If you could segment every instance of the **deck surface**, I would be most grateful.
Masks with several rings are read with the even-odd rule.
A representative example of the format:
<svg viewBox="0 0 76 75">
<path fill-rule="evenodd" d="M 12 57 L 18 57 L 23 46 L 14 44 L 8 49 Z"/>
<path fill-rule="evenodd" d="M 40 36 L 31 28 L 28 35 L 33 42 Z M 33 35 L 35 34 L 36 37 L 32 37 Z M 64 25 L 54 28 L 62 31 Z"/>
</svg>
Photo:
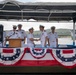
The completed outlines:
<svg viewBox="0 0 76 75">
<path fill-rule="evenodd" d="M 43 67 L 38 67 L 40 66 L 34 67 L 14 67 L 10 66 L 12 67 L 0 67 L 0 73 L 68 73 L 66 72 L 71 73 L 75 73 L 76 72 L 76 68 L 70 69 L 65 68 L 61 66 L 53 66 L 47 67 L 49 66 Z"/>
</svg>

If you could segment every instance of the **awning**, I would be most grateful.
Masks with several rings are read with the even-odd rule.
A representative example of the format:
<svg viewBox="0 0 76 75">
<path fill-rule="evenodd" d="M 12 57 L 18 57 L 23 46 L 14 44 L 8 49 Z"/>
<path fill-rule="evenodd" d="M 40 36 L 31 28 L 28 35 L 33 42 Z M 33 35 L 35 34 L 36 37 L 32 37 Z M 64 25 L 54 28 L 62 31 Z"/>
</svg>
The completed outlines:
<svg viewBox="0 0 76 75">
<path fill-rule="evenodd" d="M 8 19 L 6 20 L 13 19 L 22 20 L 27 19 L 25 20 L 33 19 L 37 21 L 69 21 L 76 17 L 76 3 L 41 3 L 43 2 L 39 3 L 41 2 L 29 3 L 24 3 L 13 0 L 5 0 L 1 2 L 0 3 L 0 19 Z"/>
</svg>

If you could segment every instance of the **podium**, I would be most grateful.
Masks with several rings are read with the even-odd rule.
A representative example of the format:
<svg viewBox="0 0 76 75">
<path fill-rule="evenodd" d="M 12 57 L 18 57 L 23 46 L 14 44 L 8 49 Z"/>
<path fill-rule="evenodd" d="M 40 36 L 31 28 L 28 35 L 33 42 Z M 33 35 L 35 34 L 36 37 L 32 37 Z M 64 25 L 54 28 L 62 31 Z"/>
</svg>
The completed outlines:
<svg viewBox="0 0 76 75">
<path fill-rule="evenodd" d="M 19 39 L 21 38 L 17 39 L 7 39 L 8 42 L 9 40 L 9 47 L 21 47 L 21 43 L 23 39 Z"/>
</svg>

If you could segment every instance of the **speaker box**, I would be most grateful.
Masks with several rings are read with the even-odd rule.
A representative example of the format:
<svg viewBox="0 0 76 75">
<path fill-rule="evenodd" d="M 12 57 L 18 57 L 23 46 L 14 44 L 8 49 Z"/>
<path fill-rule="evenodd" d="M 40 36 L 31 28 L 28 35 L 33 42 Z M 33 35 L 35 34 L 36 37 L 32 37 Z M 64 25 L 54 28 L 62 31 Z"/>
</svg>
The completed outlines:
<svg viewBox="0 0 76 75">
<path fill-rule="evenodd" d="M 3 25 L 0 25 L 0 42 L 3 42 Z"/>
</svg>

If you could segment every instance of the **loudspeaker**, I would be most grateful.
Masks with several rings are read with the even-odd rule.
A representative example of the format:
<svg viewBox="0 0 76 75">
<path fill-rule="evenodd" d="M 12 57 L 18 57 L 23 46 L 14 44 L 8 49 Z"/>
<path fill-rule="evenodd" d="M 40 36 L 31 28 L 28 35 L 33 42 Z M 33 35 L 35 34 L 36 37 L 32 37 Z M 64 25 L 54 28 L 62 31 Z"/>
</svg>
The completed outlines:
<svg viewBox="0 0 76 75">
<path fill-rule="evenodd" d="M 4 43 L 3 42 L 3 27 L 4 29 L 3 25 L 0 24 L 0 42 Z"/>
</svg>

